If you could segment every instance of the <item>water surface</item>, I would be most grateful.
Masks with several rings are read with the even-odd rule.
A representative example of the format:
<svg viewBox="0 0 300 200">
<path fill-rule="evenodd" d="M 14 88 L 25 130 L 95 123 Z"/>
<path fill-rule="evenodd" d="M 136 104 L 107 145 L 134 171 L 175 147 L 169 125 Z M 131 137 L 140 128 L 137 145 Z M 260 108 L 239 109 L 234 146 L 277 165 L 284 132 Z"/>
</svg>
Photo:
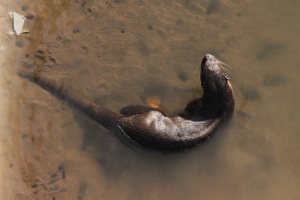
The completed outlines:
<svg viewBox="0 0 300 200">
<path fill-rule="evenodd" d="M 300 124 L 299 94 L 300 56 L 300 5 L 299 1 L 257 0 L 250 1 L 234 0 L 162 0 L 113 0 L 101 1 L 83 0 L 67 1 L 61 0 L 47 1 L 2 0 L 0 4 L 1 56 L 0 81 L 1 107 L 0 116 L 1 166 L 0 199 L 146 199 L 299 199 L 300 169 L 299 164 Z M 160 107 L 170 114 L 181 111 L 189 101 L 201 94 L 198 77 L 200 63 L 205 53 L 211 53 L 227 64 L 236 99 L 235 113 L 232 120 L 207 141 L 193 149 L 173 155 L 158 156 L 132 150 L 125 145 L 114 135 L 72 107 L 65 101 L 60 100 L 35 84 L 16 75 L 16 69 L 35 71 L 41 76 L 52 78 L 95 101 L 100 105 L 117 112 L 123 107 L 132 104 L 147 104 L 147 99 L 154 97 L 160 99 Z M 28 18 L 29 33 L 16 36 L 13 31 L 11 14 L 14 10 Z"/>
</svg>

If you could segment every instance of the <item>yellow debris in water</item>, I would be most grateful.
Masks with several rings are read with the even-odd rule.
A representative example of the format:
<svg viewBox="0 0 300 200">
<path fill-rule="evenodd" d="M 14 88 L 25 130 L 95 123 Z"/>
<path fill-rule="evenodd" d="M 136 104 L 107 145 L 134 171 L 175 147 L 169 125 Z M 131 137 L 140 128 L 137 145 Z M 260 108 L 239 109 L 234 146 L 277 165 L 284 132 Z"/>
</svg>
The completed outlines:
<svg viewBox="0 0 300 200">
<path fill-rule="evenodd" d="M 160 105 L 161 101 L 160 97 L 156 96 L 150 96 L 148 97 L 147 97 L 146 101 L 147 105 L 152 107 L 154 108 L 158 108 Z"/>
</svg>

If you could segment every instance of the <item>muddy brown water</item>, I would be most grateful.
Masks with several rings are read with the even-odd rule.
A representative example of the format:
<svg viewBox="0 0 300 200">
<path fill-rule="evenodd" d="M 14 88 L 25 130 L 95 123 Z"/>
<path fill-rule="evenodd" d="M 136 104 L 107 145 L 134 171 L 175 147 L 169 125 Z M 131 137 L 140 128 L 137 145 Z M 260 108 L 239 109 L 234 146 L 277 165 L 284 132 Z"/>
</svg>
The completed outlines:
<svg viewBox="0 0 300 200">
<path fill-rule="evenodd" d="M 300 2 L 293 0 L 280 1 L 276 0 L 162 0 L 109 0 L 105 1 L 27 0 L 3 0 L 0 4 L 0 65 L 0 92 L 1 98 L 0 125 L 0 163 L 0 191 L 1 199 L 129 199 L 179 199 L 300 199 L 300 170 L 300 122 L 299 96 L 300 86 Z M 167 113 L 175 113 L 183 109 L 188 101 L 199 95 L 199 65 L 205 53 L 211 53 L 227 64 L 236 99 L 235 113 L 232 120 L 207 141 L 188 151 L 170 155 L 153 155 L 133 150 L 124 144 L 114 135 L 72 107 L 65 101 L 60 100 L 35 84 L 16 75 L 16 69 L 37 71 L 39 75 L 54 79 L 84 95 L 110 110 L 118 112 L 122 107 L 132 104 L 147 104 L 147 99 L 154 98 Z M 12 24 L 11 12 L 17 12 L 27 17 L 30 33 L 15 36 Z"/>
</svg>

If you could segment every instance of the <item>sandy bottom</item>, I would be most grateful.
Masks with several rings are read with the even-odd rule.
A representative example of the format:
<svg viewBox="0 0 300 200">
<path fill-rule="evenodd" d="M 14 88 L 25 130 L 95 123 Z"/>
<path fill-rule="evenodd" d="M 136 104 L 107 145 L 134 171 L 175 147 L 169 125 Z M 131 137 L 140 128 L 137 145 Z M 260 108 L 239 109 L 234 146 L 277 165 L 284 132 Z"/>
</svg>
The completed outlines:
<svg viewBox="0 0 300 200">
<path fill-rule="evenodd" d="M 299 150 L 300 138 L 300 108 L 299 104 L 300 46 L 300 2 L 291 0 L 287 1 L 194 0 L 109 0 L 105 1 L 85 0 L 38 0 L 2 0 L 0 4 L 0 156 L 0 199 L 53 199 L 107 199 L 111 200 L 196 199 L 246 199 L 299 199 L 300 169 Z M 149 104 L 149 99 L 155 99 L 163 110 L 169 114 L 181 111 L 190 100 L 201 94 L 199 83 L 199 67 L 202 57 L 207 53 L 211 53 L 227 64 L 236 99 L 236 110 L 233 118 L 228 125 L 221 128 L 211 139 L 189 151 L 164 156 L 153 153 L 135 151 L 127 147 L 114 135 L 75 109 L 66 102 L 58 99 L 35 84 L 16 75 L 16 69 L 35 71 L 40 75 L 54 79 L 95 101 L 100 105 L 117 112 L 123 107 L 132 104 Z M 31 32 L 16 36 L 13 30 L 11 15 L 13 11 L 25 16 Z"/>
</svg>

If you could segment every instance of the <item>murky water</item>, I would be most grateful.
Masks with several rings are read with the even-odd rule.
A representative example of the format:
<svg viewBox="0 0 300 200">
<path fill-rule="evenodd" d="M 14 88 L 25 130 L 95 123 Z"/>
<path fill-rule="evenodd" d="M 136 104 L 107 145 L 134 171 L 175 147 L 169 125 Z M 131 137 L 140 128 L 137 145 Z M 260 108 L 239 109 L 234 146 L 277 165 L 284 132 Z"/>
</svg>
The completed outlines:
<svg viewBox="0 0 300 200">
<path fill-rule="evenodd" d="M 1 48 L 0 53 L 1 74 L 0 83 L 1 104 L 0 119 L 1 126 L 0 185 L 1 199 L 155 199 L 299 199 L 300 169 L 299 150 L 300 138 L 299 80 L 300 70 L 300 2 L 293 0 L 280 1 L 244 0 L 152 0 L 76 1 L 52 0 L 13 1 L 1 0 L 0 7 Z M 126 146 L 113 134 L 94 122 L 86 116 L 33 83 L 16 75 L 16 69 L 37 70 L 39 74 L 56 80 L 111 110 L 118 112 L 122 107 L 132 104 L 146 104 L 149 97 L 159 97 L 163 109 L 169 113 L 175 113 L 183 109 L 189 100 L 198 95 L 199 74 L 197 70 L 202 58 L 207 53 L 212 53 L 227 64 L 236 99 L 236 108 L 234 116 L 230 123 L 220 129 L 211 139 L 187 152 L 175 155 L 154 156 L 134 151 Z M 28 18 L 30 33 L 17 36 L 13 31 L 11 14 L 14 10 Z"/>
</svg>

